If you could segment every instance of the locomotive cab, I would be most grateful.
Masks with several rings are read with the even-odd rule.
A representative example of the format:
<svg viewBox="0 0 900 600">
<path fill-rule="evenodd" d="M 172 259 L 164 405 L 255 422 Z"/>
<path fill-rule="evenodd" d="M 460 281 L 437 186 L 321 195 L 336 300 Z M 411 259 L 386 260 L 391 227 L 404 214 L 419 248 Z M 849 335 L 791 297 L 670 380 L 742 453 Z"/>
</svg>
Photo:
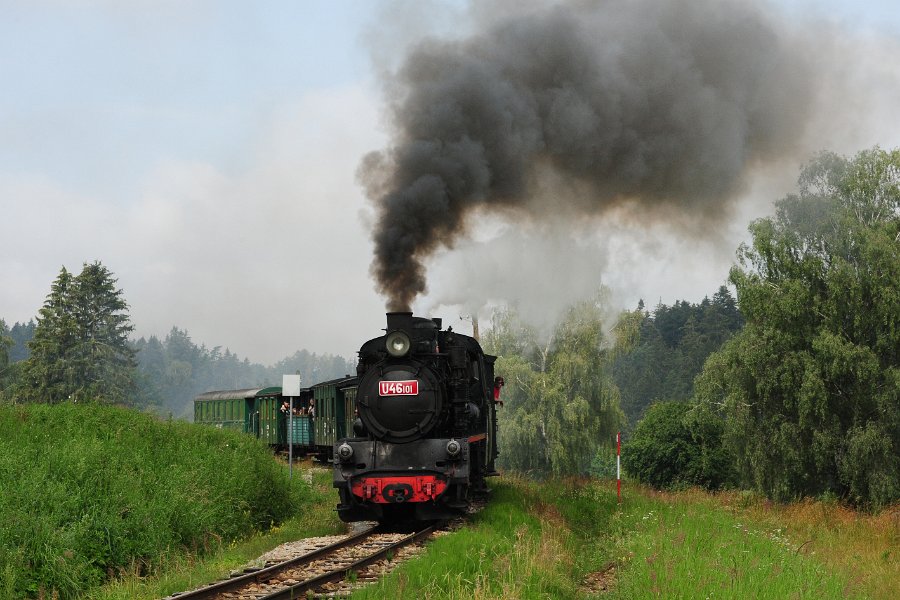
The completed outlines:
<svg viewBox="0 0 900 600">
<path fill-rule="evenodd" d="M 339 440 L 334 450 L 334 485 L 340 492 L 339 516 L 345 521 L 368 520 L 421 520 L 447 518 L 463 513 L 474 495 L 488 491 L 483 478 L 494 474 L 496 424 L 493 398 L 494 356 L 485 355 L 475 338 L 441 329 L 441 320 L 413 317 L 411 313 L 388 313 L 386 333 L 363 344 L 359 352 L 355 437 Z"/>
</svg>

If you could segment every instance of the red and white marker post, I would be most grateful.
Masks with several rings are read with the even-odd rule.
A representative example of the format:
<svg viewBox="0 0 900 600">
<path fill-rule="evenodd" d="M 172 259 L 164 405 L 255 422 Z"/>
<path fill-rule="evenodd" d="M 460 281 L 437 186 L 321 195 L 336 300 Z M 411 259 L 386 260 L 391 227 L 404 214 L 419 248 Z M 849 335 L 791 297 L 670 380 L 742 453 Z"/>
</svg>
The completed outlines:
<svg viewBox="0 0 900 600">
<path fill-rule="evenodd" d="M 620 464 L 621 442 L 621 433 L 617 431 L 617 494 L 618 502 L 621 503 L 621 468 Z"/>
</svg>

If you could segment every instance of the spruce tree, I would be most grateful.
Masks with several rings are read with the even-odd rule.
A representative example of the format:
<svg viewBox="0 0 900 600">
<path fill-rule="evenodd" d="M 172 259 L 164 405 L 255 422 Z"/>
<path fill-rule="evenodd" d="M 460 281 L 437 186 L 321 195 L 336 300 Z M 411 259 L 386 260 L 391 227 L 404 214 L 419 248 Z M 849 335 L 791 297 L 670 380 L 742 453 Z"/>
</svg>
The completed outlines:
<svg viewBox="0 0 900 600">
<path fill-rule="evenodd" d="M 39 315 L 34 338 L 29 344 L 31 355 L 25 363 L 20 397 L 26 400 L 51 403 L 92 400 L 110 403 L 128 403 L 133 396 L 135 359 L 133 350 L 128 346 L 127 337 L 132 330 L 122 290 L 115 288 L 116 280 L 108 269 L 99 262 L 84 265 L 81 273 L 74 278 L 63 266 Z"/>
<path fill-rule="evenodd" d="M 4 320 L 0 318 L 0 402 L 3 402 L 7 396 L 15 381 L 15 373 L 16 369 L 10 357 L 10 349 L 14 344 L 14 339 L 9 335 L 9 330 Z"/>
<path fill-rule="evenodd" d="M 66 350 L 74 345 L 75 326 L 71 309 L 70 290 L 73 278 L 66 268 L 62 267 L 58 276 L 51 286 L 51 291 L 40 310 L 34 337 L 28 344 L 31 354 L 23 369 L 21 395 L 25 400 L 41 402 L 54 403 L 65 400 L 72 385 L 72 370 L 68 363 Z"/>
<path fill-rule="evenodd" d="M 9 331 L 5 322 L 1 317 L 0 319 L 0 369 L 5 369 L 10 362 L 9 349 L 12 346 L 14 342 L 12 338 L 8 336 Z"/>
</svg>

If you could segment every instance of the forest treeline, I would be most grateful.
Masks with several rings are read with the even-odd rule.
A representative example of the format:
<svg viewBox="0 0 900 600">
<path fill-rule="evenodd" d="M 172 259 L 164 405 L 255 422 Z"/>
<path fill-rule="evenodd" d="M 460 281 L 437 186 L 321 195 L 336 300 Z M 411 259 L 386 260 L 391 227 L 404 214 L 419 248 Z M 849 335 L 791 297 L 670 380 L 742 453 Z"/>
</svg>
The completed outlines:
<svg viewBox="0 0 900 600">
<path fill-rule="evenodd" d="M 305 349 L 300 350 L 270 366 L 264 366 L 239 357 L 226 348 L 199 346 L 192 341 L 187 331 L 174 327 L 162 341 L 154 336 L 139 339 L 132 344 L 137 352 L 136 396 L 138 404 L 182 416 L 192 414 L 193 398 L 204 391 L 275 386 L 281 386 L 283 374 L 299 374 L 305 386 L 355 373 L 355 364 L 340 356 L 314 353 Z"/>
<path fill-rule="evenodd" d="M 79 275 L 74 276 L 63 268 L 52 286 L 38 319 L 8 327 L 0 318 L 0 401 L 55 403 L 66 401 L 90 400 L 123 405 L 158 413 L 188 418 L 193 416 L 192 401 L 196 395 L 210 390 L 281 386 L 282 374 L 300 374 L 305 383 L 311 384 L 354 373 L 355 365 L 343 357 L 300 350 L 270 366 L 252 363 L 229 350 L 195 343 L 186 330 L 173 327 L 165 337 L 129 339 L 130 327 L 126 305 L 111 273 L 100 263 L 86 264 Z"/>
<path fill-rule="evenodd" d="M 497 312 L 484 344 L 499 356 L 496 371 L 506 377 L 505 406 L 500 421 L 501 464 L 506 468 L 538 474 L 610 474 L 613 434 L 620 427 L 627 433 L 622 460 L 628 474 L 658 487 L 692 485 L 754 489 L 777 501 L 809 496 L 837 498 L 874 509 L 900 500 L 900 152 L 874 148 L 849 159 L 824 152 L 801 171 L 798 192 L 777 202 L 775 215 L 751 223 L 752 243 L 740 246 L 729 280 L 737 301 L 725 286 L 699 304 L 681 302 L 647 311 L 642 307 L 605 319 L 603 296 L 572 308 L 553 333 L 542 336 L 507 310 Z"/>
<path fill-rule="evenodd" d="M 610 366 L 612 376 L 620 391 L 622 408 L 627 419 L 625 427 L 630 430 L 641 418 L 646 408 L 652 403 L 671 400 L 682 401 L 692 397 L 695 377 L 700 373 L 707 358 L 711 354 L 743 327 L 744 321 L 733 295 L 726 286 L 721 286 L 713 295 L 696 304 L 685 301 L 676 301 L 671 307 L 661 303 L 651 312 L 645 310 L 641 301 L 635 311 L 620 313 L 617 322 L 618 345 Z"/>
<path fill-rule="evenodd" d="M 501 417 L 500 463 L 505 468 L 537 474 L 610 474 L 611 461 L 603 456 L 618 430 L 628 431 L 639 421 L 647 407 L 659 401 L 687 401 L 693 394 L 693 379 L 700 373 L 707 357 L 742 327 L 743 321 L 732 293 L 724 285 L 711 297 L 696 303 L 677 301 L 671 306 L 660 303 L 650 312 L 641 301 L 636 309 L 616 315 L 607 314 L 603 289 L 595 298 L 572 307 L 549 335 L 523 322 L 514 309 L 507 308 L 496 311 L 482 341 L 487 351 L 499 356 L 495 371 L 503 376 L 507 384 L 503 392 L 504 407 Z"/>
</svg>

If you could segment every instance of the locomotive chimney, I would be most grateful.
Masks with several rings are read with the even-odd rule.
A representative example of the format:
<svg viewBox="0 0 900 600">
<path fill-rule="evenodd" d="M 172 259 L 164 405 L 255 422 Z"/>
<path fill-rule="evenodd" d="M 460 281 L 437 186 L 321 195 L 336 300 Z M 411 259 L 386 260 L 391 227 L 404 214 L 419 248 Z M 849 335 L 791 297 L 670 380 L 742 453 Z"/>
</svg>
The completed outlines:
<svg viewBox="0 0 900 600">
<path fill-rule="evenodd" d="M 404 330 L 408 331 L 412 329 L 412 312 L 391 312 L 386 313 L 387 321 L 387 331 Z"/>
</svg>

